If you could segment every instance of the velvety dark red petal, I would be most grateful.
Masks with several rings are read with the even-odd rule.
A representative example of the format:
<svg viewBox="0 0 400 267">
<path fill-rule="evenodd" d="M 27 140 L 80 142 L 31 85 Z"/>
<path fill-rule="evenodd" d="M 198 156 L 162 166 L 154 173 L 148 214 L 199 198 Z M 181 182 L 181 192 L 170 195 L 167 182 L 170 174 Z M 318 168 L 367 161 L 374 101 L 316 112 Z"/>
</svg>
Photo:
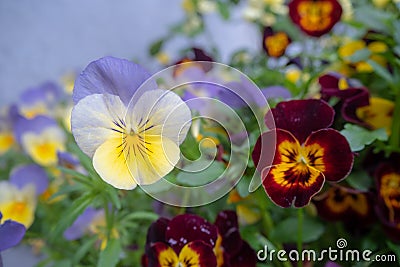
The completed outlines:
<svg viewBox="0 0 400 267">
<path fill-rule="evenodd" d="M 280 102 L 277 106 L 268 112 L 272 112 L 275 125 L 274 124 L 269 113 L 265 117 L 265 124 L 271 129 L 275 127 L 289 131 L 298 139 L 300 143 L 303 143 L 310 134 L 314 131 L 328 127 L 332 124 L 334 117 L 334 111 L 332 107 L 328 105 L 325 101 L 317 99 L 309 99 L 305 100 L 293 100 L 284 102 Z"/>
<path fill-rule="evenodd" d="M 341 6 L 338 1 L 334 0 L 294 0 L 289 3 L 289 15 L 294 23 L 298 25 L 302 31 L 311 36 L 319 37 L 326 33 L 330 31 L 333 27 L 340 19 L 342 12 Z"/>
<path fill-rule="evenodd" d="M 211 224 L 204 219 L 196 215 L 190 214 L 184 214 L 177 216 L 171 220 L 167 228 L 165 237 L 167 242 L 175 251 L 177 253 L 188 243 L 192 241 L 200 240 L 213 247 L 215 246 L 217 238 L 217 228 L 215 225 Z"/>
<path fill-rule="evenodd" d="M 236 254 L 240 249 L 242 245 L 242 239 L 239 230 L 238 220 L 237 215 L 235 211 L 226 210 L 219 213 L 217 216 L 215 224 L 218 229 L 218 231 L 222 238 L 222 245 L 225 251 L 229 254 Z"/>
<path fill-rule="evenodd" d="M 318 81 L 321 87 L 321 89 L 328 88 L 335 88 L 339 89 L 339 81 L 341 77 L 340 74 L 332 73 L 328 73 L 330 74 L 326 74 L 319 77 Z"/>
<path fill-rule="evenodd" d="M 345 178 L 350 172 L 353 166 L 354 156 L 350 148 L 350 146 L 346 138 L 337 131 L 333 129 L 322 129 L 311 134 L 304 143 L 304 152 L 307 157 L 308 164 L 322 172 L 327 180 L 336 182 Z"/>
<path fill-rule="evenodd" d="M 184 246 L 181 251 L 179 255 L 179 262 L 181 267 L 195 267 L 193 266 L 202 267 L 217 267 L 217 262 L 216 257 L 213 251 L 212 247 L 202 241 L 193 241 Z M 176 265 L 171 265 L 174 266 Z"/>
<path fill-rule="evenodd" d="M 255 252 L 250 246 L 247 242 L 243 241 L 242 246 L 239 252 L 233 257 L 231 257 L 230 262 L 230 266 L 233 267 L 256 267 L 257 261 L 257 257 Z"/>
<path fill-rule="evenodd" d="M 357 117 L 356 112 L 357 108 L 363 107 L 369 105 L 369 99 L 370 95 L 368 91 L 366 89 L 362 89 L 357 91 L 359 92 L 355 95 L 346 99 L 343 103 L 341 111 L 343 117 L 346 121 L 363 125 L 367 124 L 361 120 L 361 119 Z M 348 89 L 346 90 L 350 90 L 352 89 Z"/>
</svg>

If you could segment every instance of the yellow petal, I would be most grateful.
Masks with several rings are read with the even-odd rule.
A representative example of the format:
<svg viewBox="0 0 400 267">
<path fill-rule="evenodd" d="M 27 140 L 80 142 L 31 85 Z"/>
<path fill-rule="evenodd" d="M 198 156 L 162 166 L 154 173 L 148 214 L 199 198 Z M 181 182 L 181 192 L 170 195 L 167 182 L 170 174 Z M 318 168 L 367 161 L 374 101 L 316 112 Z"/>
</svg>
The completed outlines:
<svg viewBox="0 0 400 267">
<path fill-rule="evenodd" d="M 122 134 L 120 138 L 116 137 L 109 139 L 99 146 L 95 152 L 93 158 L 93 165 L 95 169 L 103 180 L 113 186 L 119 189 L 131 190 L 136 187 L 136 183 L 130 171 L 137 172 L 137 167 L 136 162 L 134 158 L 126 155 L 123 151 L 122 142 Z"/>
<path fill-rule="evenodd" d="M 178 146 L 170 139 L 165 137 L 160 136 L 156 136 L 146 135 L 144 138 L 144 143 L 145 147 L 141 151 L 137 153 L 137 159 L 138 175 L 137 179 L 138 183 L 143 185 L 155 183 L 171 171 L 180 159 L 180 150 Z M 139 145 L 137 150 L 140 150 Z"/>
<path fill-rule="evenodd" d="M 0 135 L 0 155 L 4 154 L 6 152 L 11 148 L 14 143 L 14 138 L 12 133 L 10 132 L 1 132 Z"/>
</svg>

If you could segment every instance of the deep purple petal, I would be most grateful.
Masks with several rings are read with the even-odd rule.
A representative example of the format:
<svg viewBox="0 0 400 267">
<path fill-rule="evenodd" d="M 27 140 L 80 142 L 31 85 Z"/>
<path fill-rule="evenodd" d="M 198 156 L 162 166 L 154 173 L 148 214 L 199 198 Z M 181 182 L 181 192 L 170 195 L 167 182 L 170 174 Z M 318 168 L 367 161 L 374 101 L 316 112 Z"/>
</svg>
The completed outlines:
<svg viewBox="0 0 400 267">
<path fill-rule="evenodd" d="M 230 261 L 231 267 L 256 267 L 257 261 L 257 257 L 255 252 L 250 246 L 247 242 L 243 241 L 242 246 L 239 252 L 234 256 L 230 258 Z"/>
<path fill-rule="evenodd" d="M 7 221 L 0 225 L 0 252 L 17 245 L 22 239 L 25 235 L 26 229 L 23 225 L 17 222 L 11 220 L 7 220 Z"/>
<path fill-rule="evenodd" d="M 166 218 L 159 218 L 159 219 L 151 224 L 148 230 L 146 240 L 146 252 L 151 246 L 151 245 L 157 242 L 165 242 L 166 240 L 165 235 L 167 228 L 168 225 L 170 221 Z"/>
<path fill-rule="evenodd" d="M 43 193 L 47 188 L 49 183 L 49 179 L 47 174 L 45 170 L 39 166 L 34 164 L 19 166 L 13 169 L 10 176 L 10 182 L 16 186 L 20 189 L 24 187 L 29 184 L 34 184 L 36 190 L 36 194 L 39 195 Z"/>
<path fill-rule="evenodd" d="M 192 241 L 200 240 L 213 247 L 215 246 L 217 238 L 217 228 L 213 225 L 208 222 L 204 219 L 196 215 L 190 214 L 184 214 L 177 216 L 171 220 L 167 228 L 165 237 L 167 242 L 175 251 L 177 253 L 188 243 Z"/>
<path fill-rule="evenodd" d="M 70 227 L 66 229 L 63 235 L 66 240 L 74 240 L 78 239 L 84 235 L 89 225 L 98 213 L 99 211 L 91 207 L 88 207 L 75 221 Z"/>
<path fill-rule="evenodd" d="M 80 100 L 85 97 L 92 94 L 103 94 L 105 93 L 119 96 L 125 105 L 127 106 L 130 101 L 137 90 L 151 75 L 142 67 L 128 60 L 111 57 L 104 57 L 89 64 L 76 80 L 73 92 L 73 100 L 75 104 Z M 149 83 L 146 83 L 146 88 L 153 89 L 158 88 L 154 80 Z"/>
<path fill-rule="evenodd" d="M 328 105 L 325 101 L 316 99 L 308 99 L 306 100 L 293 100 L 279 103 L 276 107 L 269 111 L 272 112 L 275 123 L 275 127 L 286 130 L 293 134 L 298 139 L 300 143 L 303 143 L 310 134 L 314 131 L 328 127 L 332 124 L 334 117 L 334 111 L 332 107 Z M 274 126 L 273 122 L 269 113 L 267 113 L 265 117 L 265 122 L 268 128 L 272 129 Z"/>
<path fill-rule="evenodd" d="M 219 213 L 217 216 L 215 224 L 217 226 L 219 234 L 222 236 L 222 245 L 229 255 L 233 255 L 237 253 L 240 249 L 242 245 L 242 239 L 240 235 L 237 215 L 235 211 L 226 210 Z"/>
<path fill-rule="evenodd" d="M 32 132 L 38 134 L 39 134 L 48 127 L 55 126 L 57 126 L 57 122 L 53 119 L 49 117 L 40 115 L 41 116 L 37 116 L 32 119 L 28 119 L 20 116 L 17 120 L 14 126 L 14 133 L 18 142 L 21 143 L 21 139 L 23 134 L 27 132 Z"/>
</svg>

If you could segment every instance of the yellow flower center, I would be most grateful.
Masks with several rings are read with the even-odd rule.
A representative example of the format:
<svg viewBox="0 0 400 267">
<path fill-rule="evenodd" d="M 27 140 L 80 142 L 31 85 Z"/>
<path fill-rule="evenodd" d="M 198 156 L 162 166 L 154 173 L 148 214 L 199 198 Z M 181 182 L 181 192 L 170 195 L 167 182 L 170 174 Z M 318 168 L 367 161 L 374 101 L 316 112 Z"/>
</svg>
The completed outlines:
<svg viewBox="0 0 400 267">
<path fill-rule="evenodd" d="M 275 57 L 279 57 L 283 55 L 286 49 L 289 44 L 289 40 L 288 36 L 284 33 L 283 32 L 279 32 L 271 36 L 266 37 L 265 40 L 265 45 L 267 49 L 269 55 Z"/>
<path fill-rule="evenodd" d="M 301 18 L 300 21 L 301 26 L 306 30 L 311 31 L 315 31 L 324 30 L 330 26 L 332 20 L 330 16 L 333 9 L 333 5 L 329 2 L 323 1 L 314 2 L 316 1 L 302 1 L 298 6 L 298 12 Z"/>
</svg>

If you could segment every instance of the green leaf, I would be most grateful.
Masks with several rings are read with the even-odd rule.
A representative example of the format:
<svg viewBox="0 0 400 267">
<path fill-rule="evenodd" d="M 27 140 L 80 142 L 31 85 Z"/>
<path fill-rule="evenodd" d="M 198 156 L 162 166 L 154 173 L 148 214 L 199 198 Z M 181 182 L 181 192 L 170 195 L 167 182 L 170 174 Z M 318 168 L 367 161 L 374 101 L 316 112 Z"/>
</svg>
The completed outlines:
<svg viewBox="0 0 400 267">
<path fill-rule="evenodd" d="M 393 79 L 392 76 L 389 71 L 376 62 L 372 60 L 367 60 L 367 63 L 371 65 L 373 68 L 376 74 L 381 77 L 389 83 L 393 83 Z"/>
<path fill-rule="evenodd" d="M 217 4 L 218 10 L 220 14 L 224 20 L 228 20 L 230 18 L 230 14 L 229 5 L 223 2 L 217 2 Z"/>
<path fill-rule="evenodd" d="M 279 223 L 276 227 L 271 230 L 270 237 L 272 241 L 279 242 L 287 243 L 290 242 L 297 242 L 297 228 L 298 222 L 297 218 L 291 217 Z M 303 242 L 311 242 L 316 240 L 323 234 L 324 230 L 324 225 L 320 222 L 310 218 L 306 217 L 304 218 L 302 234 Z"/>
<path fill-rule="evenodd" d="M 368 60 L 368 59 L 371 55 L 371 51 L 369 49 L 365 48 L 363 49 L 357 50 L 355 53 L 350 56 L 346 57 L 346 59 L 347 59 L 353 63 L 358 63 L 356 62 L 364 61 Z"/>
<path fill-rule="evenodd" d="M 385 129 L 383 128 L 372 131 L 366 129 L 356 125 L 350 124 L 345 124 L 344 129 L 341 133 L 348 141 L 353 152 L 359 151 L 363 149 L 367 145 L 369 145 L 376 140 L 385 141 L 389 138 L 388 137 Z"/>
<path fill-rule="evenodd" d="M 61 214 L 60 218 L 62 218 L 59 222 L 53 229 L 51 233 L 51 240 L 53 241 L 61 236 L 63 232 L 67 229 L 86 208 L 88 206 L 94 201 L 95 197 L 92 196 L 94 195 L 89 194 L 85 194 L 73 202 L 71 206 L 62 214 Z"/>
<path fill-rule="evenodd" d="M 393 243 L 388 241 L 387 244 L 390 249 L 396 254 L 396 258 L 399 265 L 400 265 L 400 245 L 396 244 Z"/>
<path fill-rule="evenodd" d="M 183 171 L 177 174 L 177 182 L 183 185 L 192 186 L 198 186 L 206 184 L 216 179 L 224 172 L 225 168 L 224 163 L 216 161 L 211 162 L 207 160 L 199 160 L 185 167 L 187 171 Z M 204 170 L 202 166 L 208 166 Z M 201 169 L 201 171 L 197 170 Z"/>
<path fill-rule="evenodd" d="M 390 13 L 379 9 L 373 8 L 369 5 L 362 5 L 364 6 L 359 6 L 355 11 L 355 16 L 356 20 L 364 24 L 364 27 L 373 29 L 379 32 L 391 33 L 390 32 L 390 30 L 388 26 L 390 21 L 394 18 L 393 14 Z"/>
<path fill-rule="evenodd" d="M 153 56 L 157 54 L 161 49 L 164 43 L 164 39 L 160 39 L 158 40 L 152 44 L 151 45 L 149 51 L 150 55 Z"/>
<path fill-rule="evenodd" d="M 98 239 L 98 237 L 96 236 L 94 236 L 88 240 L 85 240 L 85 241 L 79 248 L 75 253 L 74 257 L 73 258 L 73 262 L 76 264 L 78 264 L 81 260 L 89 251 L 89 250 L 93 248 L 93 246 Z"/>
<path fill-rule="evenodd" d="M 354 188 L 363 191 L 368 191 L 369 187 L 370 189 L 372 185 L 372 180 L 366 171 L 357 171 L 356 172 L 352 172 L 346 179 L 346 181 Z"/>
<path fill-rule="evenodd" d="M 98 267 L 112 267 L 116 266 L 120 259 L 120 254 L 122 250 L 121 244 L 119 239 L 109 239 L 107 243 L 107 247 L 103 250 L 101 251 L 99 260 L 97 266 Z"/>
<path fill-rule="evenodd" d="M 109 185 L 107 189 L 107 193 L 108 195 L 110 200 L 113 204 L 118 210 L 121 209 L 121 203 L 120 199 L 118 195 L 118 190 L 110 186 Z"/>
<path fill-rule="evenodd" d="M 134 220 L 148 220 L 153 221 L 157 220 L 159 216 L 156 214 L 152 212 L 140 211 L 129 214 L 125 218 L 124 216 L 124 220 L 129 220 L 127 221 Z"/>
</svg>

